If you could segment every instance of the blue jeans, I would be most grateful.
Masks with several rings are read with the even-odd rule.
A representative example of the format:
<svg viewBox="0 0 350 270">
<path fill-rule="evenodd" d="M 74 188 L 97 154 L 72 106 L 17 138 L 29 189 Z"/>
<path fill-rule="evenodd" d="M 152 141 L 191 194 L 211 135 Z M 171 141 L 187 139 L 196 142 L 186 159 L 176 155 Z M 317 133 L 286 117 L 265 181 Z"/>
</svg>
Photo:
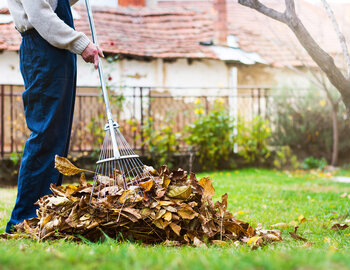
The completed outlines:
<svg viewBox="0 0 350 270">
<path fill-rule="evenodd" d="M 73 116 L 76 87 L 76 55 L 64 50 L 53 47 L 34 30 L 29 30 L 21 34 L 23 38 L 19 53 L 20 59 L 20 67 L 25 85 L 25 90 L 22 95 L 27 126 L 31 130 L 31 134 L 25 144 L 24 150 L 19 173 L 17 200 L 10 219 L 7 225 L 6 232 L 11 233 L 14 225 L 26 219 L 35 217 L 37 207 L 35 203 L 39 198 L 50 193 L 50 184 L 61 185 L 62 177 L 54 167 L 54 155 L 67 156 Z M 68 0 L 62 0 L 58 7 L 64 10 Z"/>
</svg>

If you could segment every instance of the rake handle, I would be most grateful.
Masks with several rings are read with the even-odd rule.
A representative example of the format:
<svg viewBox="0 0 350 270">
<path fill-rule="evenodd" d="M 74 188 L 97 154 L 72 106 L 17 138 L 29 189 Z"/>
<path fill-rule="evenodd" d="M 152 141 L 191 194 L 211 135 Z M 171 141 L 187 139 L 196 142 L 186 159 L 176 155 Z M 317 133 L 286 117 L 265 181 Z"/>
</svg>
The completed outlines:
<svg viewBox="0 0 350 270">
<path fill-rule="evenodd" d="M 98 56 L 99 60 L 98 69 L 101 86 L 105 103 L 105 104 L 107 115 L 108 120 L 112 119 L 112 117 L 107 89 L 105 82 L 104 77 L 103 67 L 101 61 L 100 56 Z M 89 23 L 92 36 L 93 43 L 97 45 L 98 45 L 98 41 L 96 33 L 95 26 L 92 13 L 90 1 L 89 0 L 85 0 Z"/>
<path fill-rule="evenodd" d="M 114 157 L 118 158 L 120 157 L 120 153 L 118 148 L 115 134 L 114 129 L 114 123 L 111 112 L 109 98 L 108 96 L 106 84 L 104 79 L 104 75 L 103 68 L 100 56 L 98 56 L 99 61 L 98 66 L 98 70 L 103 96 L 104 101 L 106 110 L 108 123 L 113 147 Z M 90 1 L 91 0 L 85 0 L 85 3 L 87 11 L 90 28 L 92 36 L 93 43 L 97 45 L 98 45 L 98 41 L 94 22 L 93 17 Z"/>
</svg>

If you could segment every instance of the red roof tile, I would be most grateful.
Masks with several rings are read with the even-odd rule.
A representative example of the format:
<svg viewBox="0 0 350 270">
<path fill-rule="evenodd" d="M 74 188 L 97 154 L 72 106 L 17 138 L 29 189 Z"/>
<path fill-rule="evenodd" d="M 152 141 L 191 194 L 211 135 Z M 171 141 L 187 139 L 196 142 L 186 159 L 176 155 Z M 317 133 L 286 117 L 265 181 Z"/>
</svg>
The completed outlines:
<svg viewBox="0 0 350 270">
<path fill-rule="evenodd" d="M 10 14 L 9 9 L 7 8 L 0 8 L 0 14 Z"/>
<path fill-rule="evenodd" d="M 159 9 L 153 10 L 146 8 L 141 9 L 135 8 L 120 8 L 116 9 L 94 9 L 94 17 L 99 40 L 101 46 L 105 52 L 160 58 L 218 58 L 208 47 L 200 45 L 199 42 L 211 40 L 213 33 L 212 20 L 203 12 L 198 12 L 182 9 Z M 20 36 L 12 24 L 0 24 L 0 50 L 18 50 L 20 43 Z M 75 21 L 76 29 L 85 33 L 90 37 L 90 30 L 84 6 L 75 7 L 81 18 Z"/>
<path fill-rule="evenodd" d="M 200 45 L 199 42 L 209 42 L 214 39 L 214 22 L 216 15 L 212 0 L 190 1 L 162 0 L 157 8 L 120 8 L 116 9 L 106 8 L 94 8 L 94 16 L 100 44 L 106 53 L 118 53 L 128 55 L 161 58 L 209 58 L 218 59 L 217 55 L 207 46 Z M 229 33 L 237 37 L 239 47 L 246 52 L 256 52 L 268 63 L 276 66 L 299 65 L 303 62 L 314 65 L 292 33 L 286 26 L 237 3 L 237 1 L 229 0 L 228 5 L 228 23 Z M 340 47 L 331 25 L 323 22 L 322 27 L 318 27 L 326 16 L 324 10 L 301 0 L 297 0 L 297 5 L 302 20 L 313 35 L 323 46 L 327 50 L 332 53 L 340 53 Z M 0 25 L 0 50 L 18 50 L 20 43 L 20 36 L 15 29 L 12 23 Z M 78 6 L 74 7 L 82 18 L 75 20 L 76 29 L 89 35 L 90 31 L 84 6 Z M 270 5 L 280 10 L 283 6 L 280 0 L 264 0 Z M 337 15 L 346 18 L 347 11 L 343 9 L 335 10 Z M 350 27 L 341 20 L 341 26 L 350 34 Z M 0 11 L 6 13 L 6 8 Z"/>
<path fill-rule="evenodd" d="M 315 67 L 315 64 L 302 47 L 290 29 L 285 25 L 266 16 L 261 14 L 254 10 L 238 4 L 236 0 L 227 0 L 227 13 L 229 33 L 239 38 L 238 42 L 239 47 L 245 51 L 258 53 L 269 63 L 275 66 L 298 66 L 304 63 Z M 339 43 L 334 31 L 322 6 L 314 5 L 302 0 L 296 0 L 296 4 L 297 12 L 306 27 L 326 51 L 333 55 L 342 52 Z M 188 0 L 184 1 L 168 0 L 163 0 L 159 2 L 160 6 L 168 8 L 175 5 L 184 8 L 194 8 L 204 11 L 210 11 L 213 17 L 217 15 L 213 7 L 213 0 Z M 350 27 L 349 23 L 350 13 L 350 5 L 333 5 L 336 17 L 340 24 L 345 36 L 350 38 Z M 283 12 L 285 6 L 284 1 L 278 0 L 262 0 L 262 2 L 268 6 Z M 345 21 L 348 17 L 348 22 Z"/>
<path fill-rule="evenodd" d="M 14 27 L 13 23 L 9 23 L 11 24 L 0 24 L 0 51 L 3 50 L 7 50 L 14 51 L 18 50 L 21 40 L 20 35 Z"/>
<path fill-rule="evenodd" d="M 213 29 L 211 25 L 211 19 L 203 12 L 195 12 L 182 9 L 178 10 L 168 9 L 159 9 L 153 10 L 146 8 L 139 9 L 135 8 L 119 8 L 116 10 L 96 9 L 94 13 L 94 17 L 101 46 L 106 52 L 165 58 L 175 58 L 179 57 L 188 58 L 203 58 L 207 57 L 212 58 L 216 57 L 211 50 L 199 44 L 200 41 L 210 41 L 213 33 Z M 89 33 L 85 9 L 78 6 L 78 12 L 83 17 L 75 22 L 77 30 Z"/>
</svg>

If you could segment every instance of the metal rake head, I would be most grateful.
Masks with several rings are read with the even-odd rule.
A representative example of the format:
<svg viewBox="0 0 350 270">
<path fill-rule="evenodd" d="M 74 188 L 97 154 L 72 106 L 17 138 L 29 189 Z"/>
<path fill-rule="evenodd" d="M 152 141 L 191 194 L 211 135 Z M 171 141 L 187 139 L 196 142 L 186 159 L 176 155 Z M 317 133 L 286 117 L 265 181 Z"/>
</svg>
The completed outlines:
<svg viewBox="0 0 350 270">
<path fill-rule="evenodd" d="M 128 200 L 132 203 L 132 199 L 142 195 L 142 193 L 139 187 L 139 183 L 147 181 L 153 178 L 152 174 L 142 162 L 137 154 L 132 149 L 127 142 L 120 131 L 118 124 L 114 123 L 112 130 L 107 124 L 105 129 L 106 133 L 99 159 L 97 163 L 94 180 L 92 193 L 99 199 L 106 197 L 108 195 L 121 195 L 124 193 Z M 114 134 L 111 133 L 113 129 Z"/>
</svg>

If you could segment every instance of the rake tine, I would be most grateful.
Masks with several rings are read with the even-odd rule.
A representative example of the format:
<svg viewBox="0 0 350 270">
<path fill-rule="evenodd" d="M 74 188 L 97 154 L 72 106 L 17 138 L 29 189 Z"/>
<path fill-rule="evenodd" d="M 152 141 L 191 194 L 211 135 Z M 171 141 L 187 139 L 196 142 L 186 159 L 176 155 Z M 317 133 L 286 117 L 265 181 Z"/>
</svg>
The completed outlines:
<svg viewBox="0 0 350 270">
<path fill-rule="evenodd" d="M 123 189 L 125 193 L 133 186 L 138 188 L 138 183 L 144 179 L 144 166 L 139 158 L 139 156 L 135 154 L 119 130 L 119 124 L 113 121 L 106 84 L 104 79 L 104 75 L 102 61 L 99 61 L 98 70 L 106 111 L 107 121 L 105 128 L 106 133 L 99 160 L 97 163 L 93 187 L 91 193 L 91 197 L 92 197 L 96 187 L 98 186 L 98 199 L 104 199 L 107 193 L 111 192 L 111 189 L 118 188 Z M 90 0 L 85 0 L 85 1 L 93 42 L 98 45 L 98 42 L 93 17 Z M 101 189 L 102 185 L 105 192 L 101 194 Z M 118 178 L 122 180 L 122 183 L 118 182 Z M 141 172 L 138 167 L 143 168 Z M 120 172 L 120 177 L 117 172 Z"/>
</svg>

